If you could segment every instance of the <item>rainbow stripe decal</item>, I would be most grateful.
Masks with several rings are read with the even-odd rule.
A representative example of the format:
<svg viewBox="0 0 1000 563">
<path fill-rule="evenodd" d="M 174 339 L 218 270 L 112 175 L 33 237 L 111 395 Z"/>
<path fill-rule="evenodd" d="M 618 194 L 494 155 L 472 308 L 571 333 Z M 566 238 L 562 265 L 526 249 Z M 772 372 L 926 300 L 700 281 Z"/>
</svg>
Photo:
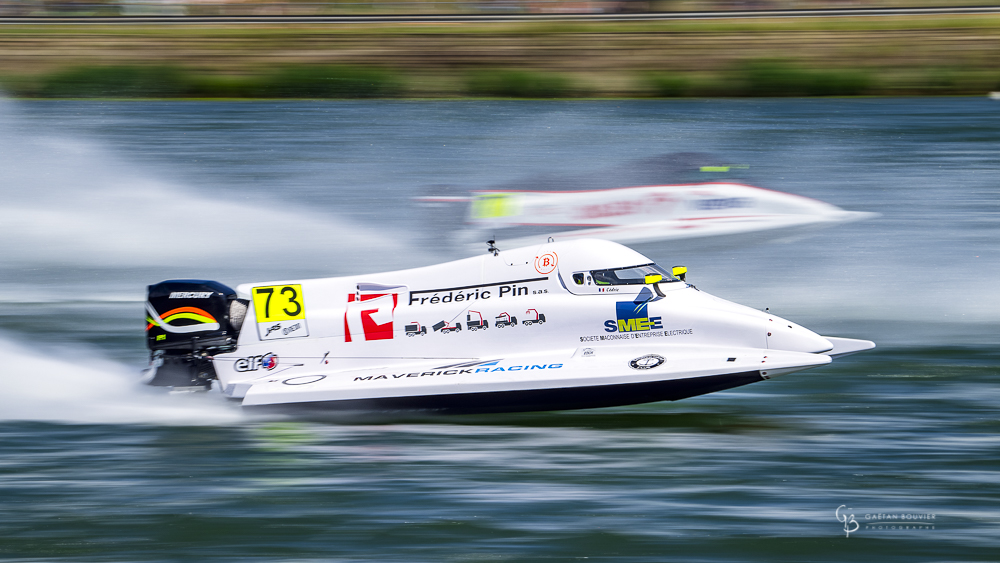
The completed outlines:
<svg viewBox="0 0 1000 563">
<path fill-rule="evenodd" d="M 180 334 L 193 332 L 219 330 L 221 324 L 209 313 L 199 308 L 193 307 L 181 307 L 170 310 L 161 316 L 156 311 L 151 304 L 147 301 L 145 305 L 147 313 L 147 331 L 156 326 L 167 332 Z M 174 326 L 169 323 L 182 319 L 193 320 L 196 324 L 181 326 Z"/>
</svg>

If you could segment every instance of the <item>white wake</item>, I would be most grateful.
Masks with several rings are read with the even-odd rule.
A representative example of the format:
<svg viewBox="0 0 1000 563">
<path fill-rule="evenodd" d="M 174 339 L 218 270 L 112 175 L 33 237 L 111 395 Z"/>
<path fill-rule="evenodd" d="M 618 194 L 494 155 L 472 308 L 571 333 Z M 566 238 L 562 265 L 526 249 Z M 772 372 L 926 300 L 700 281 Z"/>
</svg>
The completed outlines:
<svg viewBox="0 0 1000 563">
<path fill-rule="evenodd" d="M 257 186 L 243 194 L 226 196 L 208 193 L 205 187 L 183 186 L 161 180 L 110 151 L 97 140 L 41 127 L 19 111 L 17 103 L 0 98 L 0 194 L 4 211 L 0 221 L 0 260 L 9 265 L 104 268 L 167 267 L 208 269 L 217 272 L 253 270 L 268 275 L 290 266 L 338 269 L 347 264 L 367 264 L 377 255 L 381 264 L 418 265 L 426 254 L 384 225 L 368 223 L 309 207 L 307 203 L 289 203 L 279 191 L 261 196 L 267 186 Z"/>
<path fill-rule="evenodd" d="M 93 350 L 81 346 L 31 347 L 0 335 L 0 357 L 5 358 L 0 373 L 0 421 L 43 421 L 67 423 L 189 425 L 229 425 L 243 420 L 239 404 L 231 403 L 217 392 L 172 395 L 161 389 L 147 387 L 141 384 L 135 369 L 103 357 Z"/>
</svg>

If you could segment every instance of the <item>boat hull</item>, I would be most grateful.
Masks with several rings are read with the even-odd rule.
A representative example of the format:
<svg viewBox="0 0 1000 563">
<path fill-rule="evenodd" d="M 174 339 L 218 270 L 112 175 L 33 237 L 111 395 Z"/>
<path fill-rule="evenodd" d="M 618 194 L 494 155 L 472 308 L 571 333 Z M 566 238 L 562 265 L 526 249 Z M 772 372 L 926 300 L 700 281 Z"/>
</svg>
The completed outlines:
<svg viewBox="0 0 1000 563">
<path fill-rule="evenodd" d="M 612 407 L 666 401 L 674 401 L 739 387 L 764 380 L 759 371 L 745 372 L 679 379 L 577 387 L 424 395 L 338 400 L 313 401 L 244 406 L 248 412 L 262 414 L 318 414 L 334 412 L 394 412 L 405 411 L 441 414 L 477 414 L 563 410 Z"/>
</svg>

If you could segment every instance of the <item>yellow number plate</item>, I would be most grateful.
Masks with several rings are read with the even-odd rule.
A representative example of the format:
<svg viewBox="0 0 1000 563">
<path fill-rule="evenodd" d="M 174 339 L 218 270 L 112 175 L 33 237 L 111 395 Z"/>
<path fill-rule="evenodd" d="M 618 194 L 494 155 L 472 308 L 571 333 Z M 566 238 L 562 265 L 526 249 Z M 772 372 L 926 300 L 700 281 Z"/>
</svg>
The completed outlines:
<svg viewBox="0 0 1000 563">
<path fill-rule="evenodd" d="M 257 287 L 253 288 L 252 293 L 257 323 L 305 319 L 305 311 L 301 285 L 286 285 Z"/>
</svg>

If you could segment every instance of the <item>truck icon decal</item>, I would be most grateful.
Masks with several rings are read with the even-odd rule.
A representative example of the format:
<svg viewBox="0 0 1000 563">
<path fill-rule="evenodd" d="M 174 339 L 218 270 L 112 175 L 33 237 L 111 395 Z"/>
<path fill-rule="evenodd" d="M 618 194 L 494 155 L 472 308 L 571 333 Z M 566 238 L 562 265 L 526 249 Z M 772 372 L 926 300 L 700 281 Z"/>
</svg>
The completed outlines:
<svg viewBox="0 0 1000 563">
<path fill-rule="evenodd" d="M 436 332 L 440 331 L 443 334 L 453 332 L 457 332 L 461 331 L 461 324 L 449 325 L 451 324 L 443 320 L 442 320 L 432 326 L 432 329 Z"/>
<path fill-rule="evenodd" d="M 469 310 L 467 314 L 467 326 L 468 330 L 473 331 L 481 329 L 489 329 L 488 321 L 483 319 L 481 312 L 477 311 Z M 475 319 L 472 315 L 475 314 Z"/>
<path fill-rule="evenodd" d="M 405 325 L 405 332 L 406 336 L 411 337 L 427 334 L 427 328 L 416 321 L 414 321 L 410 324 Z"/>
<path fill-rule="evenodd" d="M 537 309 L 527 309 L 526 314 L 530 317 L 522 322 L 526 326 L 533 324 L 544 324 L 546 320 L 545 315 L 538 312 Z"/>
<path fill-rule="evenodd" d="M 517 319 L 506 312 L 503 312 L 495 318 L 495 324 L 496 328 L 503 328 L 509 326 L 517 326 Z"/>
</svg>

